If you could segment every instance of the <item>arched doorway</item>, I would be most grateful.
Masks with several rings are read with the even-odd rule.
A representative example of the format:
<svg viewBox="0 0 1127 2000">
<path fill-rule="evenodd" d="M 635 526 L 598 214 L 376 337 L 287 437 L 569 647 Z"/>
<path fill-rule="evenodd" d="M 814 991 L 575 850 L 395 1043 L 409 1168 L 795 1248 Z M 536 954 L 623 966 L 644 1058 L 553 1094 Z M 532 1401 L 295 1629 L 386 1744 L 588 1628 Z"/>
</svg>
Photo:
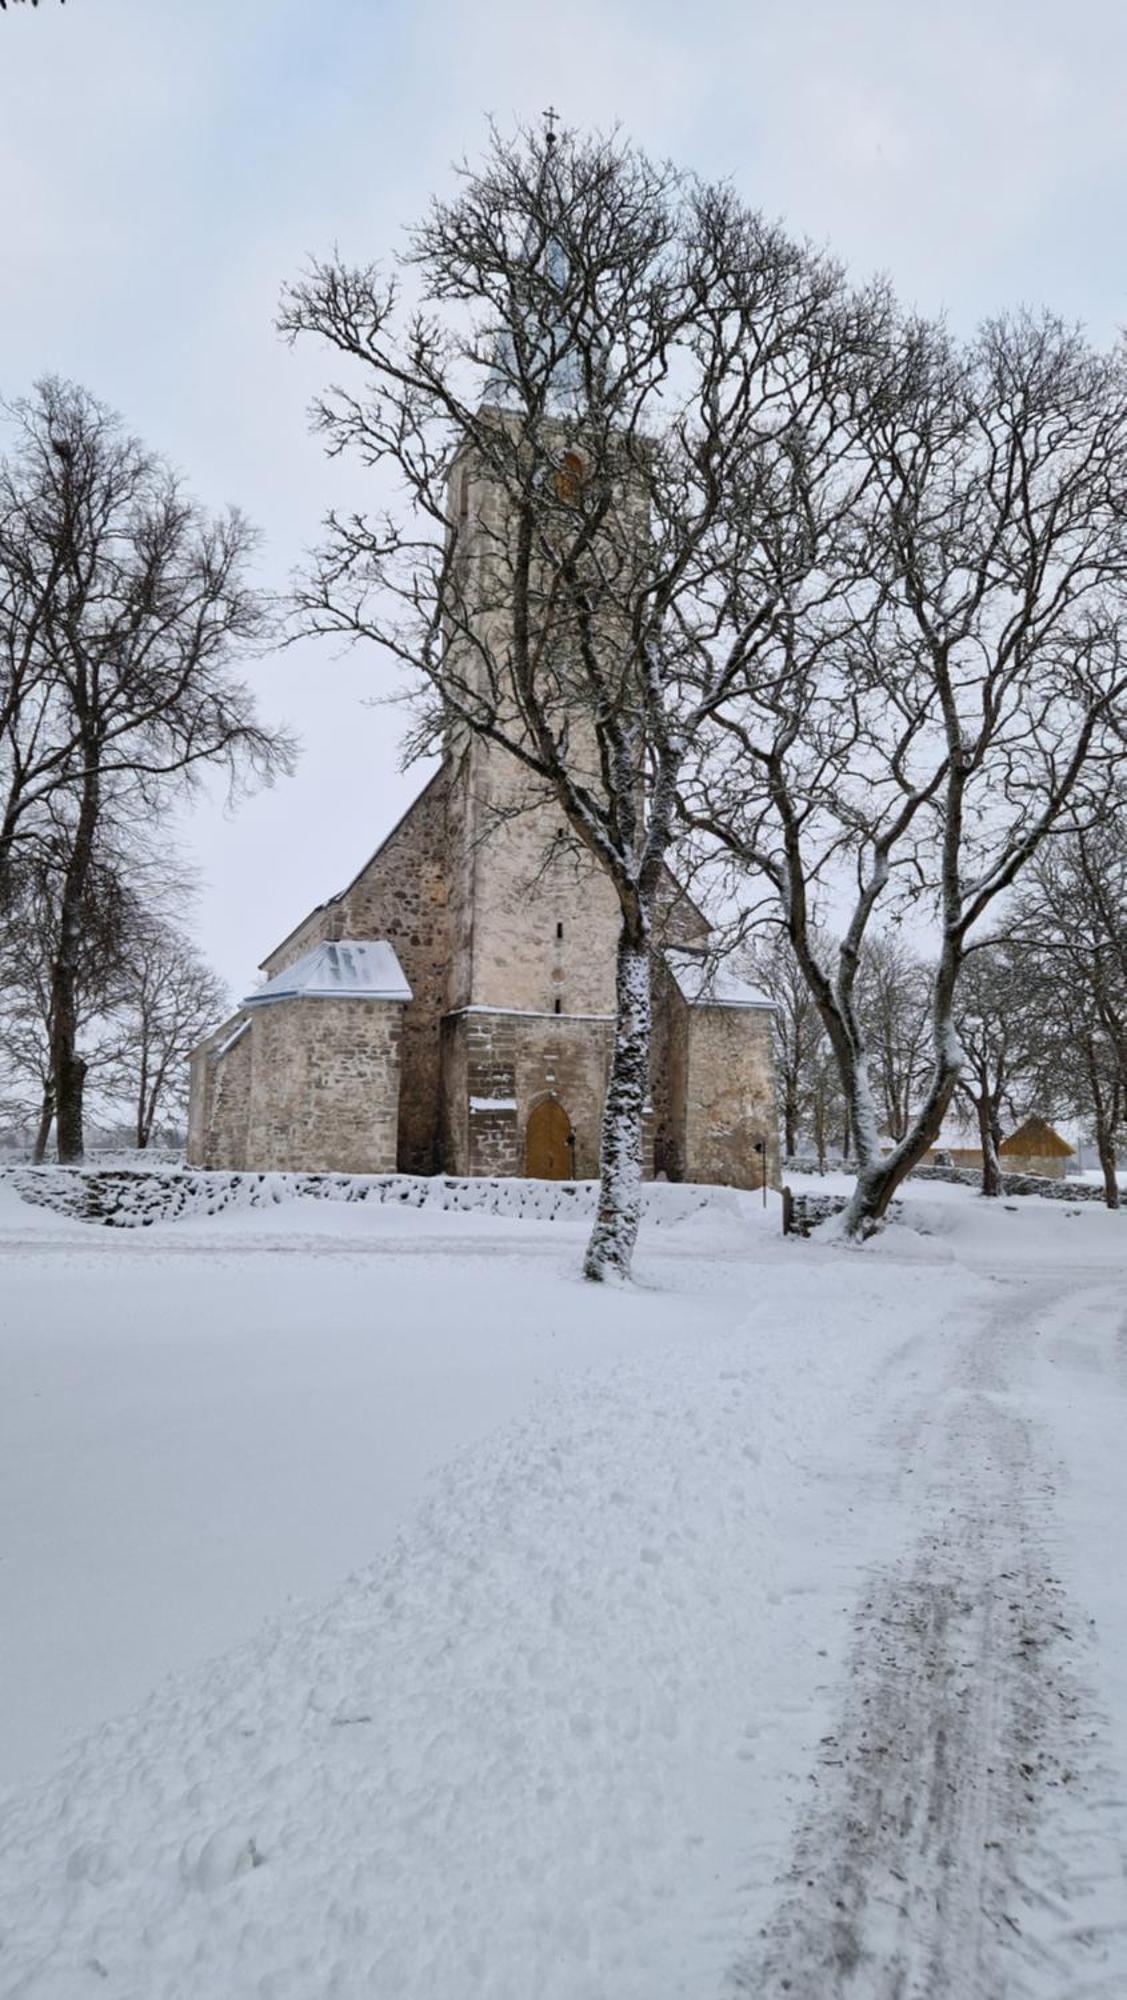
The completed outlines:
<svg viewBox="0 0 1127 2000">
<path fill-rule="evenodd" d="M 525 1144 L 525 1175 L 531 1178 L 562 1180 L 571 1178 L 573 1172 L 570 1121 L 562 1105 L 555 1098 L 546 1098 L 535 1106 L 529 1115 Z"/>
</svg>

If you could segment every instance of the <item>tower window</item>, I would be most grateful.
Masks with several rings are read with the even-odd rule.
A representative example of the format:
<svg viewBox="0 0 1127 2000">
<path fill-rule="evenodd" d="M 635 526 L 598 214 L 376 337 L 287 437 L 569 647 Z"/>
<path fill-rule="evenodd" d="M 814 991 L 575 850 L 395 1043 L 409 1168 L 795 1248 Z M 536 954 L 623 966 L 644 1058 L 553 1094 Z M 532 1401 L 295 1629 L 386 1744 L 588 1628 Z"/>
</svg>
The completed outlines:
<svg viewBox="0 0 1127 2000">
<path fill-rule="evenodd" d="M 556 935 L 557 941 L 562 941 L 564 934 L 564 928 L 562 920 L 557 922 L 556 927 Z"/>
<path fill-rule="evenodd" d="M 554 1000 L 554 1011 L 556 1014 L 560 1014 L 562 1005 L 560 996 L 557 995 Z"/>
</svg>

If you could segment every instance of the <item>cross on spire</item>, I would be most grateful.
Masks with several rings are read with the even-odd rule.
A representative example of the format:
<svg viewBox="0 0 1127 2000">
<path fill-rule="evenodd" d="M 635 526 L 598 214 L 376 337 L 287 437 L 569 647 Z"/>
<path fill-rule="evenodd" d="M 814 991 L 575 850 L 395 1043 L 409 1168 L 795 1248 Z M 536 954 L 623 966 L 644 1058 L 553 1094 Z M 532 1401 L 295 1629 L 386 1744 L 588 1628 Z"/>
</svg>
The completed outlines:
<svg viewBox="0 0 1127 2000">
<path fill-rule="evenodd" d="M 551 106 L 542 114 L 545 125 L 545 141 L 547 149 L 552 149 L 557 142 L 557 134 L 555 128 L 559 118 L 559 113 Z"/>
</svg>

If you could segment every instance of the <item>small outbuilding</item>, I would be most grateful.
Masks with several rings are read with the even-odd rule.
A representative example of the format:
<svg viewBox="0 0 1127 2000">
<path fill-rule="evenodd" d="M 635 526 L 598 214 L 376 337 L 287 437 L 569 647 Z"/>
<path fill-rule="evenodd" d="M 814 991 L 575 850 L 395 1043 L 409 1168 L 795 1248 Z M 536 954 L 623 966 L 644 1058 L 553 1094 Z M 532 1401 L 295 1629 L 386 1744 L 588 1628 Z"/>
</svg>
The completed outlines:
<svg viewBox="0 0 1127 2000">
<path fill-rule="evenodd" d="M 1067 1161 L 1073 1157 L 1074 1150 L 1062 1136 L 1041 1117 L 1034 1115 L 1026 1119 L 1015 1131 L 1002 1141 L 999 1152 L 1003 1172 L 1022 1173 L 1056 1179 L 1064 1178 L 1067 1170 Z"/>
</svg>

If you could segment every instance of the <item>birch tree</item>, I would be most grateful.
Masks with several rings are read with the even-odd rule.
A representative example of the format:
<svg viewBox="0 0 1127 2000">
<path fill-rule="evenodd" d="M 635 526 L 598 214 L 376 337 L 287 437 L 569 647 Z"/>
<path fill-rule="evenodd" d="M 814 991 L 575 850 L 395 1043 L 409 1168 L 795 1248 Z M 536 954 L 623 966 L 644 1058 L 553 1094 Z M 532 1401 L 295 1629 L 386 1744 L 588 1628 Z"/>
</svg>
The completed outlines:
<svg viewBox="0 0 1127 2000">
<path fill-rule="evenodd" d="M 287 336 L 316 335 L 349 364 L 351 385 L 330 391 L 315 413 L 328 448 L 395 475 L 405 503 L 393 514 L 329 518 L 326 543 L 299 596 L 304 627 L 374 642 L 409 667 L 427 696 L 414 748 L 434 749 L 468 730 L 517 761 L 614 886 L 620 915 L 615 1036 L 602 1133 L 599 1206 L 584 1268 L 591 1279 L 628 1273 L 641 1212 L 641 1123 L 650 1056 L 650 960 L 655 910 L 674 833 L 676 785 L 690 742 L 738 677 L 766 611 L 754 602 L 731 621 L 717 558 L 753 540 L 755 525 L 725 518 L 725 497 L 810 373 L 810 354 L 847 312 L 837 271 L 743 209 L 728 189 L 703 186 L 621 144 L 548 130 L 494 142 L 451 199 L 436 201 L 389 272 L 320 262 L 286 294 L 281 323 Z M 463 523 L 448 494 L 456 460 L 491 493 L 489 518 Z"/>
<path fill-rule="evenodd" d="M 689 824 L 740 872 L 770 884 L 830 1038 L 848 1106 L 859 1172 L 842 1227 L 861 1237 L 880 1221 L 897 1186 L 933 1143 L 964 1066 L 953 1015 L 965 954 L 1047 838 L 1091 819 L 1109 770 L 1122 762 L 1127 502 L 1127 370 L 1122 353 L 1100 354 L 1051 316 L 992 322 L 965 348 L 937 329 L 904 321 L 873 347 L 866 385 L 794 419 L 788 506 L 775 533 L 763 536 L 751 573 L 734 559 L 728 566 L 735 626 L 773 583 L 778 612 L 737 700 L 712 718 L 682 800 Z M 865 943 L 879 917 L 907 903 L 931 927 L 928 1072 L 902 1139 L 882 1158 L 857 980 Z M 831 891 L 843 913 L 840 943 L 828 952 L 813 937 L 811 899 Z M 730 500 L 738 520 L 746 500 L 737 489 Z"/>
</svg>

